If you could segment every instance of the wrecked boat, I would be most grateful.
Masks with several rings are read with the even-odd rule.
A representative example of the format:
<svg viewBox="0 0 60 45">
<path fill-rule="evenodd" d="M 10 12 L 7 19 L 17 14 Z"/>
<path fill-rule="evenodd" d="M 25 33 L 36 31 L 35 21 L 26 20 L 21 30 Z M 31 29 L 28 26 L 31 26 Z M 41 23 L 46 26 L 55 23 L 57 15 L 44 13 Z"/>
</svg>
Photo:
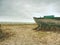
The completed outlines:
<svg viewBox="0 0 60 45">
<path fill-rule="evenodd" d="M 57 26 L 59 29 L 60 25 L 60 17 L 54 17 L 54 15 L 50 15 L 50 16 L 38 17 L 40 18 L 36 17 L 33 17 L 33 18 L 37 24 L 39 26 L 34 29 L 34 30 L 38 30 L 45 29 L 43 30 L 47 29 L 45 30 L 49 29 L 47 30 L 55 29 L 56 31 Z"/>
</svg>

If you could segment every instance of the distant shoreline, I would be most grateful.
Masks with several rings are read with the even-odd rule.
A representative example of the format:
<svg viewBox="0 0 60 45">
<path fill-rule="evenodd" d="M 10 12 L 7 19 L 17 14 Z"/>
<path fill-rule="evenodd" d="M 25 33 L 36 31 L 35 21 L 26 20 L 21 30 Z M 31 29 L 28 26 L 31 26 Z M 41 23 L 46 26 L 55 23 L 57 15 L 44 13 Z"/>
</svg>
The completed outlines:
<svg viewBox="0 0 60 45">
<path fill-rule="evenodd" d="M 0 24 L 35 24 L 35 22 L 0 22 Z"/>
</svg>

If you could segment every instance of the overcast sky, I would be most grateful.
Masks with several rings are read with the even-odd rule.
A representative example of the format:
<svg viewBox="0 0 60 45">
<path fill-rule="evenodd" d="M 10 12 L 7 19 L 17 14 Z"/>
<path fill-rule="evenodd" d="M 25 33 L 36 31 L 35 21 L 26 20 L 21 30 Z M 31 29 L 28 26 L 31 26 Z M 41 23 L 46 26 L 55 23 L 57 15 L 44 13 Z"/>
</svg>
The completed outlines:
<svg viewBox="0 0 60 45">
<path fill-rule="evenodd" d="M 0 0 L 0 21 L 11 22 L 34 22 L 33 17 L 40 17 L 41 15 L 41 17 L 45 15 L 51 15 L 60 16 L 60 0 Z"/>
</svg>

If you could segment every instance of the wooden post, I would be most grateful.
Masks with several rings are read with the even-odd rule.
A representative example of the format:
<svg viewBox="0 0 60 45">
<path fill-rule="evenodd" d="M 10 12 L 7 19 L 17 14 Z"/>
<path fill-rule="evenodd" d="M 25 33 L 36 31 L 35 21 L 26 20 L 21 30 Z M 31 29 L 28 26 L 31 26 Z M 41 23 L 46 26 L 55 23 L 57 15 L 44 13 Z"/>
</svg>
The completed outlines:
<svg viewBox="0 0 60 45">
<path fill-rule="evenodd" d="M 2 33 L 1 23 L 0 26 L 0 33 Z"/>
</svg>

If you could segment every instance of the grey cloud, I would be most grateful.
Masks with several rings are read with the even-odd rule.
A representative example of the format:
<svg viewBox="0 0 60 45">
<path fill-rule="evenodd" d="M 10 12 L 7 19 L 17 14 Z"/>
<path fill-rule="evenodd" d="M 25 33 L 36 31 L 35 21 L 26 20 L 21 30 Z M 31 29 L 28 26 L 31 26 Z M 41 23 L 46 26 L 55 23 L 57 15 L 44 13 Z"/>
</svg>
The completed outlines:
<svg viewBox="0 0 60 45">
<path fill-rule="evenodd" d="M 23 21 L 27 20 L 28 18 L 28 22 L 30 20 L 31 21 L 34 16 L 40 16 L 52 14 L 57 15 L 58 14 L 59 16 L 60 12 L 60 7 L 59 3 L 60 5 L 60 0 L 0 0 L 0 18 L 2 19 L 6 18 L 4 19 L 15 20 L 19 20 L 23 19 Z"/>
</svg>

